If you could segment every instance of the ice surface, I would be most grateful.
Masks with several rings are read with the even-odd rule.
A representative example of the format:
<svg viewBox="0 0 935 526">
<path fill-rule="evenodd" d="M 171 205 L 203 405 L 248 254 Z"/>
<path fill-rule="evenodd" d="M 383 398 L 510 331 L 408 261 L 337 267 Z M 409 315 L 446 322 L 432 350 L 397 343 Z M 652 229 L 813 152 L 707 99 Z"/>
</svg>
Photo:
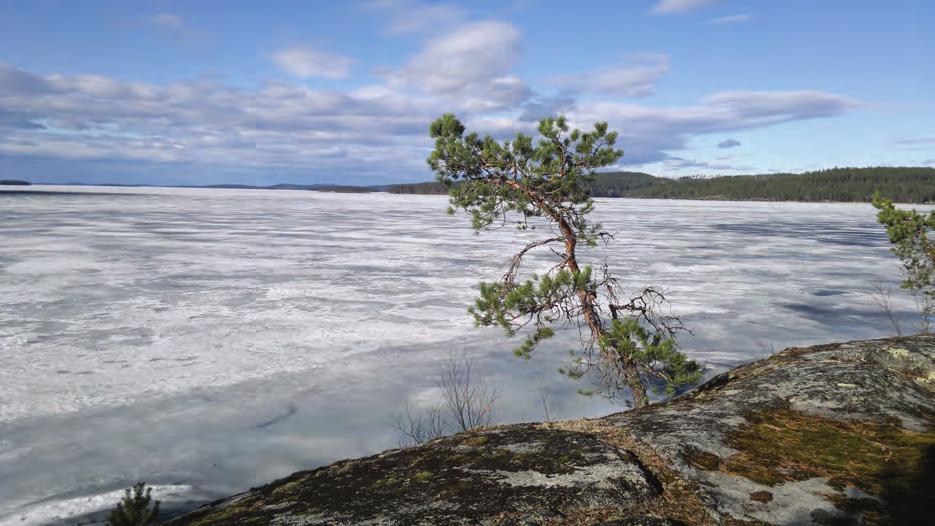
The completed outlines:
<svg viewBox="0 0 935 526">
<path fill-rule="evenodd" d="M 464 216 L 448 217 L 444 197 L 279 191 L 49 187 L 72 194 L 0 196 L 0 523 L 36 524 L 88 513 L 113 500 L 111 492 L 141 479 L 161 485 L 155 493 L 166 501 L 226 494 L 341 457 L 371 453 L 397 444 L 390 416 L 410 399 L 414 406 L 430 404 L 438 368 L 449 352 L 467 352 L 498 385 L 500 421 L 542 419 L 537 387 L 549 385 L 552 417 L 596 416 L 620 407 L 574 394 L 582 386 L 555 373 L 574 337 L 567 333 L 526 362 L 514 358 L 500 331 L 475 328 L 466 312 L 478 281 L 501 275 L 509 252 L 524 242 L 512 228 L 474 236 Z M 684 340 L 688 352 L 718 369 L 791 345 L 889 335 L 893 331 L 866 294 L 875 279 L 894 286 L 894 300 L 904 326 L 911 329 L 912 300 L 898 289 L 899 267 L 869 205 L 618 200 L 599 200 L 594 217 L 617 234 L 618 244 L 583 255 L 594 262 L 607 261 L 626 285 L 658 284 L 668 288 L 674 309 L 695 333 Z M 547 251 L 530 268 L 547 261 Z"/>
</svg>

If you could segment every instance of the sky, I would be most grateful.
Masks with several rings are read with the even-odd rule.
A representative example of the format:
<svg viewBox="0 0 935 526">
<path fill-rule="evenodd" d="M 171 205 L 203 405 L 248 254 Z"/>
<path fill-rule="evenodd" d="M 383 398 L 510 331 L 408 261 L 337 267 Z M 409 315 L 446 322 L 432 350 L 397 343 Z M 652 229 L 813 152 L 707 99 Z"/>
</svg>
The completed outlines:
<svg viewBox="0 0 935 526">
<path fill-rule="evenodd" d="M 561 113 L 579 128 L 604 120 L 619 133 L 624 156 L 615 168 L 669 176 L 795 172 L 839 166 L 935 166 L 935 2 L 924 0 L 603 0 L 584 1 L 522 0 L 443 2 L 424 0 L 292 1 L 188 0 L 95 1 L 0 0 L 0 177 L 54 183 L 188 184 L 250 184 L 301 183 L 382 184 L 432 179 L 424 160 L 433 146 L 426 130 L 433 118 L 452 111 L 470 128 L 503 139 L 519 132 L 533 133 L 537 119 Z"/>
</svg>

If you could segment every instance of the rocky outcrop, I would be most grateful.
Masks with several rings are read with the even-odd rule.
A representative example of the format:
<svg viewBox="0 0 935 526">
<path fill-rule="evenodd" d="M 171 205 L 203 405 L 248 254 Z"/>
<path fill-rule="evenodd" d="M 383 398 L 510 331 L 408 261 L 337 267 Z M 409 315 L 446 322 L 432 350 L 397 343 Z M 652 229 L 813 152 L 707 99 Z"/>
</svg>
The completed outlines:
<svg viewBox="0 0 935 526">
<path fill-rule="evenodd" d="M 440 439 L 418 447 L 397 450 L 295 474 L 243 494 L 218 501 L 175 520 L 173 524 L 375 525 L 448 524 L 519 525 L 839 524 L 929 524 L 928 501 L 935 493 L 935 336 L 918 336 L 790 349 L 720 375 L 694 391 L 665 403 L 598 419 L 542 424 L 506 425 Z"/>
</svg>

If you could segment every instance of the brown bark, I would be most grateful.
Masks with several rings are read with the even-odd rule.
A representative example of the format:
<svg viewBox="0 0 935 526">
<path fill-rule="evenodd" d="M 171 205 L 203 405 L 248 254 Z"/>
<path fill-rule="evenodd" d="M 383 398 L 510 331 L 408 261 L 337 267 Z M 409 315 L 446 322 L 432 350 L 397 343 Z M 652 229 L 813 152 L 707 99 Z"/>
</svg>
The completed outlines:
<svg viewBox="0 0 935 526">
<path fill-rule="evenodd" d="M 598 342 L 599 351 L 607 359 L 613 361 L 621 361 L 623 375 L 627 384 L 631 389 L 635 408 L 648 405 L 648 398 L 645 387 L 640 377 L 638 369 L 629 356 L 621 355 L 608 356 L 606 351 L 600 347 L 600 340 L 606 333 L 595 307 L 593 292 L 583 289 L 578 289 L 577 293 L 582 307 L 582 313 L 595 341 Z M 557 214 L 552 216 L 557 222 L 564 237 L 566 252 L 565 265 L 574 275 L 581 271 L 577 263 L 575 251 L 577 242 L 574 232 L 566 220 Z"/>
<path fill-rule="evenodd" d="M 625 381 L 631 390 L 635 407 L 642 407 L 648 405 L 649 401 L 637 367 L 630 356 L 618 353 L 614 355 L 600 347 L 600 341 L 606 332 L 596 308 L 594 293 L 584 289 L 578 289 L 577 293 L 582 309 L 582 314 L 595 342 L 598 346 L 599 351 L 604 358 L 612 363 L 619 363 Z M 565 266 L 574 274 L 580 273 L 580 269 L 576 259 L 576 251 L 577 239 L 574 231 L 566 219 L 540 196 L 529 189 L 513 181 L 502 179 L 498 182 L 524 193 L 531 199 L 558 224 L 565 246 Z"/>
</svg>

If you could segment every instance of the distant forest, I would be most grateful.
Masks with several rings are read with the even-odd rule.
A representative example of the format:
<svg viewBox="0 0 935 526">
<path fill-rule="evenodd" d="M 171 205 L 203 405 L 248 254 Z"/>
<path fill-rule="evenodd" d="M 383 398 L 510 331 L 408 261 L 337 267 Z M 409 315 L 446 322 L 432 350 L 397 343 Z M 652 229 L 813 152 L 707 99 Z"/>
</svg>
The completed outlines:
<svg viewBox="0 0 935 526">
<path fill-rule="evenodd" d="M 880 191 L 885 196 L 897 202 L 910 203 L 935 203 L 935 168 L 897 167 L 871 167 L 867 168 L 839 168 L 795 174 L 787 173 L 743 176 L 691 177 L 676 179 L 662 178 L 639 172 L 610 172 L 597 174 L 591 186 L 593 197 L 619 197 L 722 200 L 809 201 L 870 202 L 874 191 Z M 388 192 L 402 194 L 447 194 L 447 189 L 438 182 L 390 185 Z"/>
<path fill-rule="evenodd" d="M 664 198 L 671 199 L 790 201 L 823 202 L 869 202 L 875 190 L 898 203 L 935 203 L 935 168 L 913 167 L 870 167 L 866 168 L 839 168 L 795 174 L 788 173 L 738 176 L 663 178 L 640 172 L 614 172 L 596 173 L 591 185 L 592 197 Z M 228 184 L 200 186 L 195 188 L 234 188 L 284 190 L 309 190 L 346 193 L 387 192 L 398 194 L 420 194 L 447 195 L 447 187 L 437 182 L 386 185 L 362 186 L 335 184 L 279 184 L 267 186 Z M 0 179 L 0 185 L 29 185 L 27 181 Z M 113 185 L 118 186 L 146 186 L 142 185 Z"/>
</svg>

